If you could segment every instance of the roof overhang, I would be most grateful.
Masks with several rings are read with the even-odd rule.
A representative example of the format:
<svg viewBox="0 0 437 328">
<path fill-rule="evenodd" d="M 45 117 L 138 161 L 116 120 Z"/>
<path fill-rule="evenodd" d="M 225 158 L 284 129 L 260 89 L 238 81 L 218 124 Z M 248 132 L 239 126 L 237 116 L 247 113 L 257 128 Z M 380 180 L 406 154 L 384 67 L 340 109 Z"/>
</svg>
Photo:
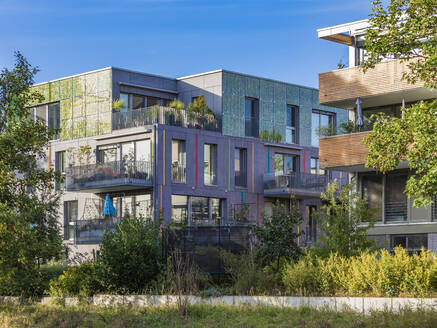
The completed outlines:
<svg viewBox="0 0 437 328">
<path fill-rule="evenodd" d="M 350 46 L 354 45 L 354 39 L 355 35 L 359 35 L 364 33 L 365 29 L 368 28 L 369 24 L 367 19 L 362 20 L 350 23 L 343 24 L 330 27 L 322 28 L 317 30 L 318 38 L 324 39 L 338 43 L 343 44 Z"/>
</svg>

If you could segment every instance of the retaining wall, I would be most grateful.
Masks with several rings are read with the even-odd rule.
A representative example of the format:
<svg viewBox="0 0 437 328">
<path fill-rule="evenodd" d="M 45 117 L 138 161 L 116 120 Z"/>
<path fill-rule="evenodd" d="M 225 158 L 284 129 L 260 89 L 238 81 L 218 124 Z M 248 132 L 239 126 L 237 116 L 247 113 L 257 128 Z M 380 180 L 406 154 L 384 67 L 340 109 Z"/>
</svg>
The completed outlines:
<svg viewBox="0 0 437 328">
<path fill-rule="evenodd" d="M 414 310 L 421 308 L 433 310 L 437 310 L 437 298 L 387 298 L 365 297 L 290 297 L 286 296 L 282 297 L 270 296 L 227 296 L 202 298 L 197 296 L 181 296 L 188 304 L 193 305 L 199 304 L 239 306 L 239 305 L 262 306 L 291 307 L 298 308 L 304 306 L 315 308 L 327 308 L 336 311 L 348 309 L 358 312 L 368 313 L 372 311 L 378 311 L 387 310 L 396 311 L 407 308 Z M 177 304 L 178 300 L 178 296 L 170 295 L 132 295 L 128 296 L 114 295 L 97 295 L 88 299 L 89 304 L 100 306 L 111 306 L 126 305 L 142 307 L 151 306 L 172 306 Z M 18 297 L 0 297 L 0 302 L 19 302 L 22 300 Z M 79 298 L 65 298 L 66 305 L 75 305 L 79 304 Z M 55 299 L 51 297 L 43 297 L 40 301 L 41 304 L 49 304 Z"/>
</svg>

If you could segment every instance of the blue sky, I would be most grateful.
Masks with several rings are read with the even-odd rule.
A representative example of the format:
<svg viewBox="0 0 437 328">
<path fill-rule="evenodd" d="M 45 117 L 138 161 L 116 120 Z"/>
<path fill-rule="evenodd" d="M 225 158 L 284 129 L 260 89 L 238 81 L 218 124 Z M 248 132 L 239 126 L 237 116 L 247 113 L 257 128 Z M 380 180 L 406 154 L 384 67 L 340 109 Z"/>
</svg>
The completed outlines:
<svg viewBox="0 0 437 328">
<path fill-rule="evenodd" d="M 175 0 L 87 0 L 64 1 L 30 0 L 0 0 L 0 68 L 13 65 L 13 51 L 20 50 L 32 64 L 38 65 L 41 70 L 35 81 L 40 82 L 109 66 L 119 67 L 172 77 L 183 76 L 221 68 L 298 84 L 318 87 L 318 73 L 333 70 L 340 59 L 347 62 L 347 47 L 323 40 L 317 39 L 316 29 L 367 18 L 370 11 L 370 0 Z"/>
</svg>

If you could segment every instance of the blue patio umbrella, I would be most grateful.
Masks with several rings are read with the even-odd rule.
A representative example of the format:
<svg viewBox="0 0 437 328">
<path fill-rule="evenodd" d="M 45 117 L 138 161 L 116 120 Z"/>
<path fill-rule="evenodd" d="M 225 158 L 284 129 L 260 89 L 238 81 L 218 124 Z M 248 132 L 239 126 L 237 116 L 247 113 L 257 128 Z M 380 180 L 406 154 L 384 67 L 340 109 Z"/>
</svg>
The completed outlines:
<svg viewBox="0 0 437 328">
<path fill-rule="evenodd" d="M 115 215 L 116 213 L 116 211 L 111 200 L 109 196 L 109 194 L 107 194 L 105 199 L 104 208 L 104 215 L 107 216 Z"/>
</svg>

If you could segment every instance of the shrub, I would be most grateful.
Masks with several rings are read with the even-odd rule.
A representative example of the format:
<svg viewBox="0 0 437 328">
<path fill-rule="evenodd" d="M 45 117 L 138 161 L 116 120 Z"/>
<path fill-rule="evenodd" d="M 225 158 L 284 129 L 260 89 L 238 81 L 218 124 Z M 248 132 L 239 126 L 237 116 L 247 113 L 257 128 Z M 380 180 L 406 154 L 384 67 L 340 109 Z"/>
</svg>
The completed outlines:
<svg viewBox="0 0 437 328">
<path fill-rule="evenodd" d="M 150 220 L 145 220 L 141 218 L 130 217 L 122 220 L 115 231 L 106 231 L 103 238 L 101 246 L 101 255 L 99 259 L 100 269 L 100 279 L 104 288 L 107 292 L 124 294 L 127 293 L 139 293 L 150 287 L 161 271 L 162 266 L 161 245 L 159 234 L 159 223 L 155 224 Z"/>
<path fill-rule="evenodd" d="M 374 253 L 366 251 L 356 256 L 349 257 L 341 256 L 335 253 L 326 258 L 319 257 L 308 254 L 295 264 L 289 264 L 283 269 L 282 280 L 288 292 L 300 295 L 333 295 L 337 294 L 351 296 L 400 296 L 425 297 L 437 291 L 437 256 L 430 251 L 423 250 L 419 253 L 411 255 L 403 248 L 396 247 L 393 254 L 384 249 Z"/>
<path fill-rule="evenodd" d="M 225 269 L 231 280 L 232 284 L 230 292 L 236 294 L 243 295 L 266 294 L 274 293 L 282 288 L 280 269 L 269 267 L 263 267 L 257 262 L 255 254 L 251 253 L 238 255 L 225 251 L 221 251 L 221 257 L 224 263 Z"/>
<path fill-rule="evenodd" d="M 98 265 L 92 262 L 87 261 L 79 265 L 70 267 L 61 275 L 56 279 L 51 281 L 49 285 L 49 291 L 51 296 L 59 297 L 82 296 L 90 296 L 102 290 L 102 288 L 98 279 Z"/>
</svg>

